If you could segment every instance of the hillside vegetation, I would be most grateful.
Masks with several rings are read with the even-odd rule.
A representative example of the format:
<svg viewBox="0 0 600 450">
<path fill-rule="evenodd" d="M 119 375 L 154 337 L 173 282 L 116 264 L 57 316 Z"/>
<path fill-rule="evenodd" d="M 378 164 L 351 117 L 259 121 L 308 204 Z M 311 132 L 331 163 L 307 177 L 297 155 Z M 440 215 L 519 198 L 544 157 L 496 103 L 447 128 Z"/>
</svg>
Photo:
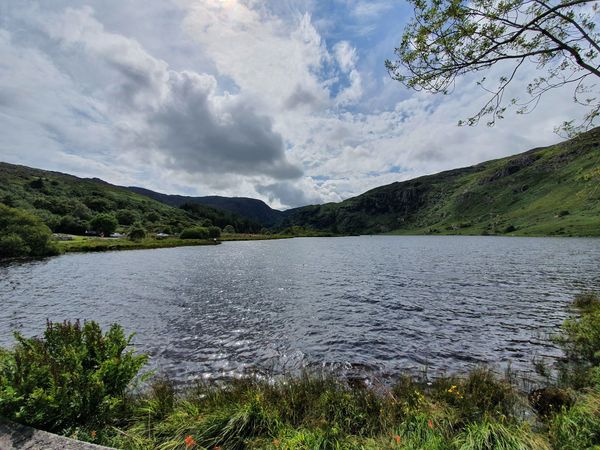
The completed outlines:
<svg viewBox="0 0 600 450">
<path fill-rule="evenodd" d="M 265 227 L 271 227 L 281 218 L 282 212 L 271 208 L 261 200 L 243 197 L 233 197 L 211 196 L 194 197 L 178 195 L 171 195 L 159 193 L 154 191 L 139 187 L 129 187 L 128 189 L 132 191 L 149 197 L 168 205 L 179 207 L 185 204 L 193 204 L 202 205 L 233 213 L 241 216 L 258 223 Z"/>
<path fill-rule="evenodd" d="M 513 156 L 476 165 L 379 187 L 339 203 L 308 206 L 285 211 L 280 227 L 299 226 L 316 230 L 345 234 L 349 233 L 442 234 L 496 234 L 598 236 L 600 231 L 600 127 L 574 139 L 548 147 L 535 149 Z"/>
<path fill-rule="evenodd" d="M 162 232 L 170 234 L 178 234 L 188 227 L 213 225 L 223 228 L 230 225 L 238 232 L 253 232 L 260 229 L 260 225 L 235 214 L 200 205 L 184 205 L 180 208 L 169 206 L 147 197 L 97 179 L 82 179 L 74 176 L 4 163 L 0 163 L 0 202 L 7 206 L 28 212 L 39 218 L 54 232 L 74 234 L 83 234 L 86 230 L 91 229 L 103 222 L 109 222 L 107 215 L 117 220 L 117 231 L 127 232 L 135 224 L 143 227 L 150 232 Z M 110 222 L 106 228 L 111 229 Z"/>
</svg>

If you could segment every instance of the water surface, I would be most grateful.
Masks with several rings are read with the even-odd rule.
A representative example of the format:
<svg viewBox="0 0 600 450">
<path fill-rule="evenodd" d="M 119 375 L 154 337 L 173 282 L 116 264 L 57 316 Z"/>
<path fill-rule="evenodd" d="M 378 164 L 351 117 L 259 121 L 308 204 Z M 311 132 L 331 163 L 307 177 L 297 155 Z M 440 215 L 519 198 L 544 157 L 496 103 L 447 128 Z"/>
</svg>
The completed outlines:
<svg viewBox="0 0 600 450">
<path fill-rule="evenodd" d="M 43 260 L 0 265 L 0 345 L 11 345 L 14 329 L 28 335 L 40 334 L 47 320 L 93 319 L 105 326 L 116 321 L 137 334 L 134 340 L 137 348 L 150 353 L 154 366 L 180 380 L 236 375 L 252 369 L 279 374 L 317 365 L 384 376 L 402 371 L 427 369 L 432 373 L 459 371 L 485 363 L 501 368 L 510 363 L 516 370 L 529 370 L 533 357 L 553 357 L 560 353 L 548 340 L 568 313 L 566 305 L 581 288 L 600 288 L 600 239 L 477 237 L 376 237 L 315 238 L 269 241 L 233 242 L 212 246 L 68 255 Z"/>
</svg>

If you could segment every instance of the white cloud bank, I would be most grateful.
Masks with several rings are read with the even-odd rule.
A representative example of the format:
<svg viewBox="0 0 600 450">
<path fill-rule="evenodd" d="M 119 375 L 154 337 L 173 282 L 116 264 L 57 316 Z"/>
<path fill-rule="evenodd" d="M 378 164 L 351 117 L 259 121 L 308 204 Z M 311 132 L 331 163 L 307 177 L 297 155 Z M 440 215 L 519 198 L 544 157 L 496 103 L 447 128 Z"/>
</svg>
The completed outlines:
<svg viewBox="0 0 600 450">
<path fill-rule="evenodd" d="M 313 18 L 313 2 L 288 0 L 273 5 L 255 0 L 175 0 L 150 7 L 140 0 L 132 0 L 125 6 L 112 0 L 78 8 L 67 1 L 29 3 L 11 0 L 0 8 L 0 132 L 0 160 L 103 178 L 111 182 L 140 185 L 170 193 L 241 195 L 259 197 L 278 207 L 339 200 L 382 184 L 502 156 L 559 140 L 551 131 L 556 124 L 579 114 L 566 90 L 547 99 L 530 117 L 509 116 L 495 127 L 457 128 L 455 122 L 473 113 L 483 102 L 482 92 L 464 79 L 450 97 L 405 93 L 400 85 L 384 76 L 380 68 L 364 65 L 374 59 L 371 48 L 352 43 L 355 35 L 340 37 L 316 26 L 327 18 Z M 391 2 L 357 2 L 339 6 L 358 22 L 371 21 L 393 10 Z M 143 20 L 162 25 L 162 29 L 139 25 L 134 11 L 144 11 Z M 376 48 L 388 48 L 389 57 L 395 42 L 384 42 Z M 129 22 L 121 16 L 127 10 Z"/>
</svg>

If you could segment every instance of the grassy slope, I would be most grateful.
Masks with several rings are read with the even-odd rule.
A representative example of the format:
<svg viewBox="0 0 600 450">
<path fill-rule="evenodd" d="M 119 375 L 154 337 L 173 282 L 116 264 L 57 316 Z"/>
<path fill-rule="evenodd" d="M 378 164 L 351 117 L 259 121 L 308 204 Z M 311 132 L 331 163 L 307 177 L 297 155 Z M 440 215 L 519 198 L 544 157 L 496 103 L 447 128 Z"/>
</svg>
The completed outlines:
<svg viewBox="0 0 600 450">
<path fill-rule="evenodd" d="M 286 211 L 286 219 L 282 226 L 300 225 L 322 230 L 344 233 L 445 234 L 498 234 L 600 236 L 600 129 L 595 129 L 575 139 L 560 144 L 473 166 L 380 187 L 340 203 L 304 207 Z"/>
<path fill-rule="evenodd" d="M 164 231 L 176 233 L 186 227 L 199 224 L 202 218 L 208 218 L 214 223 L 221 226 L 238 222 L 249 222 L 232 214 L 204 206 L 199 214 L 193 215 L 178 208 L 172 207 L 124 188 L 112 185 L 98 179 L 83 179 L 74 176 L 4 163 L 0 163 L 0 201 L 10 206 L 25 209 L 40 217 L 53 229 L 63 216 L 70 215 L 83 220 L 88 220 L 96 214 L 102 212 L 114 213 L 120 210 L 129 210 L 134 212 L 141 223 L 151 231 Z M 127 224 L 122 224 L 121 230 L 127 230 Z M 35 184 L 41 180 L 41 186 Z"/>
<path fill-rule="evenodd" d="M 187 203 L 199 204 L 234 213 L 267 227 L 275 224 L 281 215 L 281 211 L 275 210 L 271 208 L 261 200 L 243 197 L 227 197 L 215 196 L 193 197 L 188 196 L 163 194 L 143 188 L 137 187 L 128 187 L 129 190 L 149 197 L 172 206 L 180 206 Z"/>
</svg>

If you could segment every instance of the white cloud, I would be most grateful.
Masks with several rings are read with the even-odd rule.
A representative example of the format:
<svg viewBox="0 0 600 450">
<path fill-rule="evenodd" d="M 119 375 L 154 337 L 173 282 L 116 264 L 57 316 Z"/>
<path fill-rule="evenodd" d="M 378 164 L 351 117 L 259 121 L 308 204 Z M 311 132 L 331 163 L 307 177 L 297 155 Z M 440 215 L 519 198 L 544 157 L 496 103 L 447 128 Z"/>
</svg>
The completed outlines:
<svg viewBox="0 0 600 450">
<path fill-rule="evenodd" d="M 495 127 L 457 128 L 455 122 L 474 113 L 486 97 L 470 80 L 461 78 L 452 96 L 438 97 L 406 91 L 393 80 L 372 77 L 379 62 L 369 47 L 352 40 L 352 36 L 336 35 L 328 42 L 318 29 L 334 34 L 335 21 L 316 14 L 318 2 L 303 0 L 260 2 L 253 0 L 172 0 L 159 5 L 133 0 L 127 2 L 90 0 L 91 7 L 71 7 L 71 0 L 34 3 L 9 0 L 0 23 L 0 159 L 123 183 L 135 184 L 170 193 L 237 195 L 260 197 L 277 207 L 339 200 L 385 183 L 499 157 L 558 140 L 551 130 L 560 122 L 581 115 L 567 90 L 548 96 L 531 116 L 509 116 Z M 391 2 L 340 2 L 334 3 L 362 26 L 377 24 L 393 6 Z M 376 47 L 394 49 L 386 33 Z M 518 81 L 523 86 L 536 68 L 529 68 Z M 500 75 L 497 66 L 489 78 Z M 139 10 L 144 24 L 135 19 Z"/>
</svg>

